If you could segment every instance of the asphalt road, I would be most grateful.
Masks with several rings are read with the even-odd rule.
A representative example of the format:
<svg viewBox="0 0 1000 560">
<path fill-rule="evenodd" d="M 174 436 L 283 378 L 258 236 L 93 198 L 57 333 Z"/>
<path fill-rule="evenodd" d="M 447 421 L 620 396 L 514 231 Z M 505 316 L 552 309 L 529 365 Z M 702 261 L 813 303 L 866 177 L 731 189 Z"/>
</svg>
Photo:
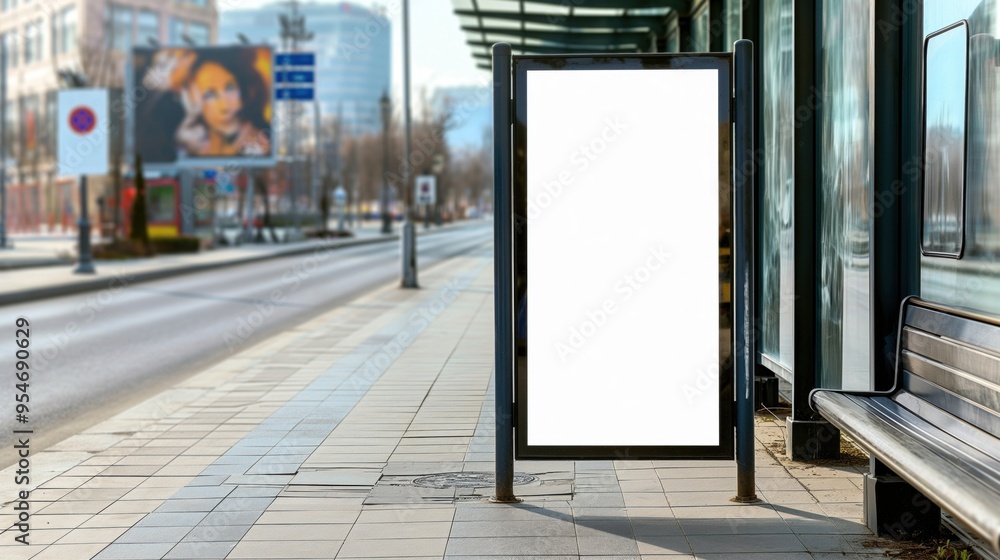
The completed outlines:
<svg viewBox="0 0 1000 560">
<path fill-rule="evenodd" d="M 101 421 L 231 355 L 225 333 L 236 334 L 242 317 L 245 321 L 276 288 L 287 294 L 273 309 L 268 318 L 245 339 L 244 348 L 349 301 L 363 293 L 399 279 L 399 242 L 387 242 L 331 251 L 327 259 L 307 265 L 307 254 L 136 284 L 118 291 L 75 295 L 0 307 L 0 344 L 4 374 L 0 378 L 0 469 L 15 462 L 13 430 L 24 427 L 16 422 L 14 354 L 15 318 L 22 315 L 30 321 L 31 353 L 30 404 L 31 452 L 36 452 Z M 492 241 L 492 223 L 480 222 L 418 238 L 418 264 L 420 268 L 479 249 Z"/>
</svg>

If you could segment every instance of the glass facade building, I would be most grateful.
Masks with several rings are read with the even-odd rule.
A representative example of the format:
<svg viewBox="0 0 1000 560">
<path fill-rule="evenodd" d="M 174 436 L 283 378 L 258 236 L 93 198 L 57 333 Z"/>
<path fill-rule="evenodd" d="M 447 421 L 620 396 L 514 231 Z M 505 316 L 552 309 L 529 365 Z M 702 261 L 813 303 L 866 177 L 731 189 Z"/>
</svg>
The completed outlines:
<svg viewBox="0 0 1000 560">
<path fill-rule="evenodd" d="M 325 3 L 304 2 L 299 5 L 299 13 L 304 16 L 306 29 L 315 33 L 313 40 L 300 46 L 300 51 L 314 51 L 316 55 L 316 96 L 324 116 L 338 115 L 348 131 L 355 133 L 378 132 L 381 128 L 379 99 L 383 92 L 390 90 L 391 68 L 391 30 L 388 15 L 348 2 Z M 286 3 L 275 3 L 252 9 L 234 9 L 219 11 L 219 44 L 238 43 L 240 34 L 253 43 L 266 43 L 280 50 L 288 45 L 281 45 L 279 17 L 289 13 Z"/>
</svg>

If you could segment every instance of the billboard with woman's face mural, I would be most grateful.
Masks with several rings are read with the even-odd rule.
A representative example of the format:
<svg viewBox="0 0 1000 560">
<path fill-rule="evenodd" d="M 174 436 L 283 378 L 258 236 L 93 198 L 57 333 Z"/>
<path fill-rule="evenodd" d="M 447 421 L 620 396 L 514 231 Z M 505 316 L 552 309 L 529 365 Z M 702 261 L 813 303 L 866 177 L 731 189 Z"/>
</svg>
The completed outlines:
<svg viewBox="0 0 1000 560">
<path fill-rule="evenodd" d="M 234 163 L 244 166 L 268 166 L 274 163 L 274 140 L 271 123 L 273 111 L 273 54 L 269 47 L 254 46 L 134 48 L 132 55 L 133 99 L 133 147 L 147 165 L 167 167 L 204 166 Z"/>
</svg>

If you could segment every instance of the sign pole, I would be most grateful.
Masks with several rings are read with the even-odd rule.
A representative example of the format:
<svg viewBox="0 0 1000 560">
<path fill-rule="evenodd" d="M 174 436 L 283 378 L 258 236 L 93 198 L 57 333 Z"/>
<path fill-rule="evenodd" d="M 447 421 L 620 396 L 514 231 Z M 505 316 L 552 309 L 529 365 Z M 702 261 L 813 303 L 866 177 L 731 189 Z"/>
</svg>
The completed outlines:
<svg viewBox="0 0 1000 560">
<path fill-rule="evenodd" d="M 514 471 L 513 380 L 513 340 L 514 328 L 513 317 L 512 236 L 511 137 L 511 45 L 497 42 L 493 47 L 494 179 L 494 256 L 495 290 L 495 467 L 495 493 L 491 501 L 499 503 L 519 502 L 513 491 Z"/>
<path fill-rule="evenodd" d="M 733 501 L 743 503 L 758 502 L 755 492 L 754 419 L 755 314 L 754 303 L 754 265 L 755 227 L 754 220 L 755 174 L 753 129 L 753 42 L 739 39 L 734 46 L 735 135 L 734 142 L 734 222 L 732 236 L 735 260 L 733 285 L 735 354 L 737 494 Z"/>
<path fill-rule="evenodd" d="M 88 218 L 88 200 L 87 179 L 87 175 L 80 175 L 80 204 L 81 210 L 78 222 L 79 236 L 79 261 L 74 273 L 79 274 L 92 274 L 96 273 L 91 254 L 91 244 L 90 233 L 91 225 Z"/>
<path fill-rule="evenodd" d="M 7 236 L 6 225 L 7 203 L 6 180 L 7 169 L 6 128 L 6 111 L 7 107 L 6 76 L 7 72 L 6 63 L 7 56 L 6 43 L 6 34 L 0 42 L 0 249 L 7 248 Z"/>
</svg>

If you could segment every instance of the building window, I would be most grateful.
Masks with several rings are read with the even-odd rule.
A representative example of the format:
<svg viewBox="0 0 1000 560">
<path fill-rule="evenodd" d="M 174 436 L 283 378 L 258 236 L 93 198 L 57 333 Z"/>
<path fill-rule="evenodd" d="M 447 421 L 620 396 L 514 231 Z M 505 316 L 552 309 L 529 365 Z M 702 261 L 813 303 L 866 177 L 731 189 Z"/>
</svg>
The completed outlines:
<svg viewBox="0 0 1000 560">
<path fill-rule="evenodd" d="M 759 344 L 766 365 L 788 381 L 794 361 L 794 242 L 793 216 L 794 200 L 794 144 L 795 132 L 793 30 L 793 0 L 773 0 L 762 3 L 762 47 L 763 55 L 761 77 L 761 135 L 763 159 L 759 178 L 763 199 L 760 211 L 760 312 L 762 325 Z"/>
<path fill-rule="evenodd" d="M 209 34 L 209 28 L 207 25 L 193 22 L 188 23 L 187 31 L 188 35 L 196 45 L 205 45 L 209 44 L 210 35 Z"/>
<path fill-rule="evenodd" d="M 55 144 L 57 136 L 58 113 L 57 94 L 57 90 L 51 90 L 45 93 L 46 112 L 45 125 L 42 129 L 44 132 L 44 140 L 42 144 L 45 150 L 50 154 L 56 154 L 56 148 Z"/>
<path fill-rule="evenodd" d="M 148 43 L 150 39 L 159 43 L 160 37 L 159 29 L 160 23 L 160 17 L 158 13 L 150 10 L 140 10 L 138 18 L 138 43 Z"/>
<path fill-rule="evenodd" d="M 18 63 L 18 57 L 19 51 L 18 47 L 19 43 L 16 30 L 12 30 L 2 34 L 2 39 L 6 46 L 6 63 L 8 68 L 15 67 Z"/>
<path fill-rule="evenodd" d="M 21 146 L 19 140 L 19 134 L 18 111 L 14 110 L 10 98 L 7 112 L 6 110 L 6 131 L 5 146 L 4 150 L 7 158 L 19 159 Z"/>
<path fill-rule="evenodd" d="M 23 30 L 24 52 L 24 64 L 30 64 L 39 61 L 43 58 L 43 52 L 42 48 L 44 27 L 43 20 L 39 19 L 24 26 Z"/>
<path fill-rule="evenodd" d="M 133 44 L 133 13 L 132 8 L 121 6 L 109 5 L 108 9 L 109 29 L 110 33 L 108 34 L 111 48 L 123 51 L 129 51 Z"/>
<path fill-rule="evenodd" d="M 68 6 L 61 11 L 59 15 L 59 23 L 57 27 L 59 35 L 57 52 L 64 54 L 75 51 L 77 47 L 77 33 L 76 10 L 76 6 Z"/>
<path fill-rule="evenodd" d="M 185 23 L 182 19 L 171 17 L 169 21 L 169 43 L 172 45 L 177 45 L 182 44 L 182 36 L 185 31 Z"/>
</svg>

